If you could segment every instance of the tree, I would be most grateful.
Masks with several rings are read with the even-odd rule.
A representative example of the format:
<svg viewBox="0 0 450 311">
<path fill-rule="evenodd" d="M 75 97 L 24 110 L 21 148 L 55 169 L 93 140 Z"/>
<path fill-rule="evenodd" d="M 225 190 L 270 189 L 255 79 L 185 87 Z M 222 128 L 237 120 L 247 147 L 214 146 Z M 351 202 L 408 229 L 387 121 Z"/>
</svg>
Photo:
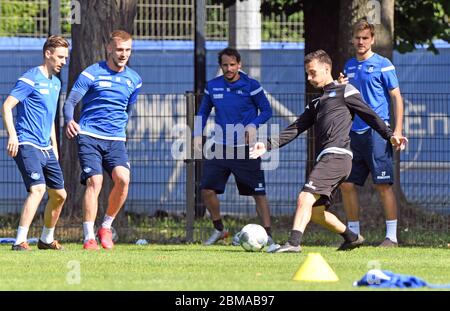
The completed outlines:
<svg viewBox="0 0 450 311">
<path fill-rule="evenodd" d="M 73 24 L 71 29 L 72 41 L 72 48 L 70 58 L 68 87 L 67 90 L 69 92 L 80 73 L 88 66 L 101 60 L 106 58 L 106 44 L 108 43 L 109 35 L 114 29 L 122 29 L 132 34 L 133 24 L 136 13 L 137 0 L 78 0 L 80 4 L 80 15 L 81 19 L 79 24 Z M 80 168 L 78 164 L 77 145 L 74 140 L 70 141 L 63 135 L 61 150 L 61 159 L 68 199 L 65 208 L 65 214 L 67 217 L 78 215 L 81 210 L 82 199 L 84 191 L 79 182 L 80 174 Z M 104 182 L 103 189 L 99 199 L 99 209 L 106 208 L 108 203 L 108 195 L 111 189 L 111 182 L 109 177 L 105 177 Z M 78 104 L 75 113 L 75 119 L 78 120 L 81 108 Z"/>
<path fill-rule="evenodd" d="M 450 42 L 450 29 L 448 26 L 450 19 L 450 1 L 446 0 L 393 0 L 395 5 L 394 8 L 394 15 L 395 27 L 393 35 L 393 48 L 401 53 L 411 52 L 415 49 L 417 45 L 428 45 L 428 50 L 438 53 L 433 43 L 433 39 L 440 39 Z M 340 11 L 332 11 L 332 13 L 338 12 L 341 19 L 344 23 L 340 25 L 339 29 L 334 29 L 329 34 L 330 36 L 335 34 L 337 30 L 339 34 L 347 32 L 348 28 L 342 28 L 346 20 L 351 20 L 359 16 L 364 11 L 369 12 L 377 2 L 381 4 L 381 10 L 388 8 L 379 0 L 349 0 L 329 1 L 324 7 L 322 2 L 318 2 L 310 0 L 267 0 L 262 2 L 261 7 L 261 13 L 268 16 L 272 13 L 279 14 L 283 12 L 288 16 L 302 11 L 305 5 L 313 5 L 320 6 L 321 10 L 315 18 L 321 19 L 321 15 L 335 8 L 336 2 L 340 4 Z M 234 4 L 237 0 L 213 0 L 214 3 L 222 3 L 224 7 L 228 7 Z"/>
</svg>

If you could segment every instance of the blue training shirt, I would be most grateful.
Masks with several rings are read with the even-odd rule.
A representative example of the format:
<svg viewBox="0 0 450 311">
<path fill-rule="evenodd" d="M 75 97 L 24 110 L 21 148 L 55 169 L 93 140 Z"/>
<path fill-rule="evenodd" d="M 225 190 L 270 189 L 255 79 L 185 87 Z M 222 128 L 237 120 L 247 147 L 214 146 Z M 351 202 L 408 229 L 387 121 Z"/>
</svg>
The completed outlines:
<svg viewBox="0 0 450 311">
<path fill-rule="evenodd" d="M 15 126 L 18 138 L 19 144 L 30 144 L 41 149 L 51 149 L 51 130 L 56 115 L 58 99 L 61 87 L 61 81 L 53 74 L 50 80 L 41 70 L 40 67 L 33 67 L 23 74 L 17 81 L 15 86 L 9 94 L 19 100 L 17 107 L 16 122 Z"/>
<path fill-rule="evenodd" d="M 197 116 L 201 117 L 202 125 L 194 128 L 194 136 L 201 136 L 203 130 L 213 107 L 215 108 L 215 142 L 227 145 L 240 145 L 244 144 L 243 138 L 245 137 L 243 130 L 247 125 L 252 124 L 257 128 L 271 118 L 272 114 L 272 110 L 263 89 L 258 81 L 249 77 L 244 73 L 240 71 L 240 79 L 234 82 L 230 83 L 222 76 L 217 77 L 207 82 L 200 108 Z M 227 135 L 227 124 L 234 126 L 234 134 Z M 222 139 L 218 141 L 220 132 L 223 134 Z"/>
<path fill-rule="evenodd" d="M 365 61 L 359 61 L 355 58 L 351 58 L 344 66 L 344 74 L 349 78 L 349 82 L 359 90 L 364 100 L 385 122 L 389 122 L 390 116 L 389 112 L 390 100 L 389 90 L 396 89 L 399 85 L 394 66 L 390 60 L 378 54 L 375 53 Z M 357 116 L 355 116 L 351 131 L 361 131 L 369 129 L 369 126 Z"/>
<path fill-rule="evenodd" d="M 122 72 L 117 72 L 112 70 L 107 66 L 106 60 L 92 65 L 87 68 L 82 72 L 71 90 L 80 93 L 83 97 L 83 104 L 79 121 L 80 129 L 80 134 L 84 134 L 98 138 L 112 140 L 126 140 L 126 127 L 128 120 L 128 115 L 127 110 L 128 106 L 137 103 L 137 96 L 142 85 L 141 77 L 133 70 L 127 66 Z"/>
</svg>

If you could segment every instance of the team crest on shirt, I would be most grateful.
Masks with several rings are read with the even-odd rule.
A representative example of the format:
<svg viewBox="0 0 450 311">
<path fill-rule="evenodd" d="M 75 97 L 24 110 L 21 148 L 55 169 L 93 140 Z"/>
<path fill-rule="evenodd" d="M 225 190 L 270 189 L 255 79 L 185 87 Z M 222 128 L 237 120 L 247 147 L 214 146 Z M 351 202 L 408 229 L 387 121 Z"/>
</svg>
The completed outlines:
<svg viewBox="0 0 450 311">
<path fill-rule="evenodd" d="M 132 86 L 132 81 L 128 79 L 127 78 L 126 82 L 129 88 L 130 87 Z"/>
<path fill-rule="evenodd" d="M 88 167 L 84 167 L 83 170 L 84 172 L 88 174 L 89 173 L 92 171 L 92 168 Z"/>
<path fill-rule="evenodd" d="M 368 73 L 372 73 L 374 70 L 374 66 L 372 65 L 368 67 L 367 71 Z"/>
<path fill-rule="evenodd" d="M 336 92 L 335 91 L 331 91 L 329 94 L 329 97 L 335 97 L 336 96 Z"/>
</svg>

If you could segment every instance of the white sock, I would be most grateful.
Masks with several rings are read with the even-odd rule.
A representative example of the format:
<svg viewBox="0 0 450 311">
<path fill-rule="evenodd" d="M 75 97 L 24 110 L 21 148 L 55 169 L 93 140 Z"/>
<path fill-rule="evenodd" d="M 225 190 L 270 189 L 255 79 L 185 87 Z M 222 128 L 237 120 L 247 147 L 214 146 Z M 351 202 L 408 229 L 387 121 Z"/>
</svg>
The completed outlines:
<svg viewBox="0 0 450 311">
<path fill-rule="evenodd" d="M 92 239 L 95 239 L 94 224 L 94 222 L 83 222 L 84 242 L 85 240 L 85 242 Z"/>
<path fill-rule="evenodd" d="M 360 225 L 359 221 L 349 221 L 348 224 L 348 228 L 353 232 L 357 234 L 360 234 Z"/>
<path fill-rule="evenodd" d="M 105 214 L 103 221 L 101 226 L 102 228 L 111 229 L 111 227 L 112 223 L 115 218 L 111 216 L 109 216 Z"/>
<path fill-rule="evenodd" d="M 18 245 L 23 242 L 27 242 L 27 236 L 29 228 L 25 227 L 19 226 L 17 232 L 16 240 L 14 244 L 14 245 Z"/>
<path fill-rule="evenodd" d="M 45 243 L 48 244 L 52 243 L 54 240 L 54 234 L 55 228 L 48 228 L 45 226 L 43 226 L 43 228 L 40 240 Z"/>
<path fill-rule="evenodd" d="M 386 220 L 386 238 L 388 238 L 393 242 L 397 243 L 397 221 L 396 219 L 394 220 Z"/>
</svg>

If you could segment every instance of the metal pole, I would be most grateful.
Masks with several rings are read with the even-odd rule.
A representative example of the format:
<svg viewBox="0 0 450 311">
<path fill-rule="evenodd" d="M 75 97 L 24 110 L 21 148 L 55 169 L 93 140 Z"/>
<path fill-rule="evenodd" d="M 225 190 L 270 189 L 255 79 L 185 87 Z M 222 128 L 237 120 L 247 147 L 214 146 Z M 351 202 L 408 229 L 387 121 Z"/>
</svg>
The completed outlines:
<svg viewBox="0 0 450 311">
<path fill-rule="evenodd" d="M 57 35 L 61 34 L 61 17 L 60 19 L 61 13 L 61 9 L 60 0 L 48 0 L 49 6 L 49 14 L 50 18 L 49 21 L 49 34 L 52 35 Z"/>
<path fill-rule="evenodd" d="M 187 153 L 190 156 L 185 160 L 186 164 L 186 242 L 193 242 L 194 221 L 195 211 L 195 162 L 194 158 L 192 137 L 186 137 L 188 143 L 186 148 L 190 148 Z M 188 128 L 191 129 L 191 134 L 194 128 L 195 104 L 195 97 L 193 92 L 186 92 L 185 96 L 186 100 L 186 120 Z"/>
<path fill-rule="evenodd" d="M 49 36 L 54 35 L 61 35 L 61 9 L 60 0 L 48 0 L 49 14 Z M 60 128 L 61 128 L 60 115 L 61 106 L 60 101 L 60 95 L 58 98 L 57 112 L 56 117 L 54 121 L 56 132 L 56 139 L 58 143 L 57 148 L 60 155 L 60 150 L 61 141 Z M 61 81 L 61 75 L 60 73 L 56 75 Z M 62 87 L 62 82 L 61 85 Z"/>
<path fill-rule="evenodd" d="M 205 0 L 196 0 L 194 5 L 195 17 L 195 34 L 194 43 L 195 47 L 194 64 L 194 77 L 195 107 L 195 112 L 198 111 L 200 104 L 200 94 L 202 94 L 204 90 L 206 82 L 206 59 L 205 36 L 206 2 Z M 206 210 L 201 200 L 201 194 L 199 186 L 202 174 L 200 162 L 197 159 L 195 169 L 195 182 L 196 186 L 195 191 L 195 217 L 203 217 Z"/>
</svg>

